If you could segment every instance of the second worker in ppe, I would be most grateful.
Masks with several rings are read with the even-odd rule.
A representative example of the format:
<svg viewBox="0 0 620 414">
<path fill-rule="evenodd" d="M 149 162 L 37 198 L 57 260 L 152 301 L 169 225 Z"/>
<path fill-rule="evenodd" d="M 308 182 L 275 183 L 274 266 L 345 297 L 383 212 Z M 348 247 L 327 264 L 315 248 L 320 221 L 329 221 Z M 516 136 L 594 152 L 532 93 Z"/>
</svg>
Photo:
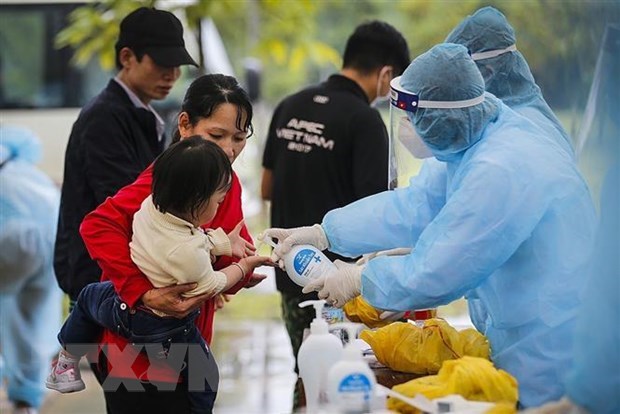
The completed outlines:
<svg viewBox="0 0 620 414">
<path fill-rule="evenodd" d="M 425 180 L 416 180 L 408 187 L 371 196 L 326 214 L 321 225 L 292 229 L 270 229 L 264 233 L 281 241 L 273 253 L 277 261 L 293 244 L 310 243 L 348 257 L 399 247 L 416 247 L 408 256 L 378 256 L 362 267 L 337 262 L 338 270 L 305 287 L 319 291 L 319 296 L 340 306 L 360 293 L 375 308 L 394 311 L 431 308 L 446 304 L 461 297 L 478 300 L 485 310 L 484 319 L 475 325 L 490 339 L 493 363 L 514 375 L 519 381 L 520 403 L 525 407 L 538 405 L 563 395 L 562 377 L 570 364 L 574 322 L 584 281 L 583 273 L 593 241 L 596 217 L 589 192 L 570 155 L 554 140 L 548 137 L 532 122 L 514 112 L 493 95 L 485 92 L 483 77 L 463 45 L 439 44 L 414 60 L 399 80 L 404 99 L 404 109 L 416 132 L 435 157 L 446 164 L 446 173 L 426 174 Z"/>
<path fill-rule="evenodd" d="M 461 21 L 446 38 L 446 42 L 461 44 L 467 47 L 483 77 L 486 91 L 493 94 L 509 107 L 535 124 L 549 137 L 556 141 L 567 153 L 574 157 L 574 152 L 570 138 L 545 100 L 539 87 L 536 83 L 527 62 L 516 46 L 516 33 L 504 15 L 498 10 L 492 7 L 483 7 Z M 404 134 L 392 134 L 391 137 L 399 137 L 404 147 L 415 157 L 420 159 L 429 158 L 424 161 L 421 171 L 413 180 L 427 180 L 429 175 L 445 173 L 445 163 L 432 158 L 432 154 L 418 142 L 411 139 L 411 134 L 406 133 L 410 125 L 393 125 L 398 129 L 403 128 Z M 398 169 L 397 165 L 390 169 L 395 175 Z M 470 311 L 479 304 L 469 303 Z"/>
<path fill-rule="evenodd" d="M 533 122 L 543 130 L 545 134 L 552 138 L 570 154 L 574 154 L 570 138 L 545 100 L 539 87 L 536 83 L 527 62 L 516 46 L 516 36 L 513 28 L 502 13 L 493 7 L 484 7 L 467 17 L 453 29 L 445 41 L 449 43 L 461 44 L 468 48 L 485 81 L 485 87 L 487 91 L 493 94 L 509 107 Z"/>
</svg>

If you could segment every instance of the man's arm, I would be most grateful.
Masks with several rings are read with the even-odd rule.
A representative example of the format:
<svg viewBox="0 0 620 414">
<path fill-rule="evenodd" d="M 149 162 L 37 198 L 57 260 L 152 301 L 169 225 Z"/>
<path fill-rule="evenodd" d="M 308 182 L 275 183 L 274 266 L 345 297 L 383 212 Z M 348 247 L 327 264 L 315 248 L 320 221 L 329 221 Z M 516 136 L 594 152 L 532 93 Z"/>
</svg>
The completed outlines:
<svg viewBox="0 0 620 414">
<path fill-rule="evenodd" d="M 445 204 L 447 173 L 445 164 L 433 159 L 425 161 L 419 174 L 411 179 L 408 187 L 379 193 L 356 201 L 348 205 L 328 212 L 323 219 L 322 226 L 329 238 L 330 250 L 336 253 L 350 257 L 377 251 L 403 247 L 414 247 L 422 233 L 438 214 Z M 370 237 L 360 237 L 360 234 L 368 233 L 368 229 L 376 229 Z M 389 229 L 389 231 L 378 231 L 381 229 Z"/>
<path fill-rule="evenodd" d="M 279 105 L 274 112 L 270 125 L 269 130 L 264 149 L 262 163 L 263 168 L 261 184 L 261 195 L 262 199 L 268 201 L 272 200 L 273 190 L 273 173 L 277 156 L 277 149 L 275 144 L 277 139 L 276 131 L 280 109 Z"/>
<path fill-rule="evenodd" d="M 267 168 L 263 168 L 261 184 L 261 196 L 263 200 L 268 201 L 272 200 L 273 178 L 273 171 Z"/>
<path fill-rule="evenodd" d="M 126 114 L 122 114 L 117 110 L 101 107 L 98 114 L 92 116 L 85 125 L 82 135 L 82 140 L 85 171 L 86 179 L 93 192 L 97 204 L 102 203 L 106 198 L 115 194 L 118 190 L 132 182 L 137 178 L 145 167 L 141 161 L 146 155 L 137 153 L 143 149 L 135 148 L 135 138 L 129 128 Z M 143 148 L 148 151 L 145 143 Z M 153 158 L 157 154 L 151 154 Z"/>
<path fill-rule="evenodd" d="M 354 193 L 356 200 L 388 189 L 388 138 L 384 123 L 379 114 L 374 111 L 359 114 L 351 119 L 352 143 L 352 172 Z"/>
<path fill-rule="evenodd" d="M 367 301 L 375 307 L 388 310 L 399 310 L 432 308 L 459 298 L 472 289 L 480 285 L 512 256 L 522 243 L 531 236 L 533 230 L 544 216 L 550 197 L 545 194 L 545 186 L 532 184 L 519 179 L 506 166 L 485 162 L 476 164 L 470 163 L 469 172 L 460 182 L 445 205 L 419 238 L 414 251 L 407 256 L 377 257 L 369 262 L 362 274 L 362 293 Z M 536 277 L 530 274 L 517 279 L 506 279 L 501 282 L 502 289 L 522 290 Z M 536 311 L 534 307 L 530 309 L 521 309 L 519 315 L 526 320 Z M 373 229 L 373 234 L 381 232 L 394 233 L 388 226 L 381 229 Z"/>
</svg>

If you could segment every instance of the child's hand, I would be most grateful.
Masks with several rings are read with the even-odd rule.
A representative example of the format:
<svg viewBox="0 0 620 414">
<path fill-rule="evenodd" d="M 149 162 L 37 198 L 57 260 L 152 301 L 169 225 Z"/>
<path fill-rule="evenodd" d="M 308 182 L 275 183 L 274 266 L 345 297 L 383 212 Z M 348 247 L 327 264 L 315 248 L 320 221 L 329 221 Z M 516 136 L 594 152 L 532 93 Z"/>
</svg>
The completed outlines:
<svg viewBox="0 0 620 414">
<path fill-rule="evenodd" d="M 256 248 L 249 242 L 240 236 L 240 232 L 244 225 L 244 221 L 242 219 L 228 235 L 231 244 L 232 252 L 233 257 L 243 258 L 249 256 L 254 255 Z"/>
<path fill-rule="evenodd" d="M 269 256 L 259 256 L 253 255 L 245 258 L 238 263 L 241 264 L 246 271 L 246 275 L 249 273 L 253 273 L 255 268 L 264 265 L 271 266 L 275 265 Z"/>
<path fill-rule="evenodd" d="M 267 275 L 255 273 L 252 273 L 252 274 L 248 279 L 245 285 L 244 284 L 244 288 L 250 288 L 254 287 L 260 283 L 267 278 Z"/>
</svg>

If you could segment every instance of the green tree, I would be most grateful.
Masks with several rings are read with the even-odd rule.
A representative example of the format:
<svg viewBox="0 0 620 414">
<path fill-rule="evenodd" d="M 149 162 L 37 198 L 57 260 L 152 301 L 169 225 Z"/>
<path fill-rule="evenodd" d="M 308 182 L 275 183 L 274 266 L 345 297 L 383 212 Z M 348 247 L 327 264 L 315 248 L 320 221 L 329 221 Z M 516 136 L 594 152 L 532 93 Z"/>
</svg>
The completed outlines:
<svg viewBox="0 0 620 414">
<path fill-rule="evenodd" d="M 547 99 L 553 106 L 566 109 L 584 103 L 589 87 L 598 49 L 606 23 L 611 22 L 620 22 L 620 3 L 613 0 L 560 1 L 556 0 L 492 0 L 488 1 L 474 0 L 439 0 L 367 1 L 366 9 L 376 6 L 374 17 L 385 19 L 400 29 L 408 41 L 413 58 L 436 44 L 443 41 L 453 28 L 466 16 L 487 5 L 494 6 L 504 13 L 516 32 L 517 46 L 526 58 Z M 333 0 L 342 7 L 346 7 L 346 2 Z"/>
<path fill-rule="evenodd" d="M 114 44 L 118 38 L 120 22 L 122 18 L 135 9 L 142 6 L 152 7 L 158 2 L 154 0 L 106 0 L 100 3 L 89 4 L 75 9 L 69 16 L 69 25 L 58 34 L 55 40 L 55 44 L 59 48 L 67 46 L 74 48 L 73 62 L 80 66 L 86 65 L 94 56 L 98 57 L 101 67 L 107 70 L 114 68 L 115 62 Z"/>
<path fill-rule="evenodd" d="M 318 41 L 316 35 L 318 28 L 316 21 L 317 7 L 311 0 L 288 1 L 284 0 L 237 0 L 233 1 L 199 0 L 188 4 L 153 0 L 105 0 L 77 8 L 69 17 L 69 25 L 57 35 L 56 44 L 58 48 L 69 46 L 75 49 L 73 62 L 83 66 L 96 56 L 104 69 L 113 69 L 115 59 L 114 44 L 118 36 L 120 22 L 124 16 L 140 6 L 164 8 L 185 15 L 189 27 L 200 45 L 199 33 L 201 18 L 211 17 L 224 36 L 227 49 L 233 51 L 235 65 L 238 70 L 243 56 L 254 55 L 276 72 L 274 87 L 279 94 L 298 83 L 300 78 L 305 78 L 310 67 L 325 65 L 339 66 L 340 56 L 336 50 L 324 42 Z M 200 56 L 201 64 L 204 58 Z"/>
<path fill-rule="evenodd" d="M 517 46 L 527 59 L 536 78 L 550 104 L 556 108 L 581 108 L 585 103 L 600 42 L 605 25 L 609 22 L 620 22 L 620 3 L 615 0 L 489 0 L 320 0 L 198 0 L 192 3 L 160 0 L 105 0 L 100 3 L 80 7 L 70 17 L 70 25 L 58 35 L 57 45 L 76 47 L 75 61 L 83 64 L 96 55 L 104 68 L 112 68 L 114 63 L 113 45 L 117 36 L 120 19 L 135 8 L 144 5 L 171 9 L 185 14 L 191 30 L 197 31 L 201 17 L 209 16 L 216 23 L 237 73 L 242 73 L 243 57 L 253 56 L 261 60 L 264 70 L 263 87 L 265 98 L 273 102 L 305 85 L 325 78 L 327 74 L 339 69 L 346 40 L 356 25 L 368 19 L 383 19 L 400 30 L 408 41 L 413 58 L 443 40 L 461 19 L 486 5 L 497 6 L 507 17 L 517 33 Z"/>
</svg>

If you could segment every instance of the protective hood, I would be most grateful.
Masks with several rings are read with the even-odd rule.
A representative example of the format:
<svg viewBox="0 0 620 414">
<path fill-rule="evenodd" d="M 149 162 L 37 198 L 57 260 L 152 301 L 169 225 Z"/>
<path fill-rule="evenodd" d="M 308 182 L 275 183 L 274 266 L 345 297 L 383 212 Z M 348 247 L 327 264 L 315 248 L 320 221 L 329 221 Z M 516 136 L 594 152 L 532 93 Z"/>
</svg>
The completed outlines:
<svg viewBox="0 0 620 414">
<path fill-rule="evenodd" d="M 570 138 L 545 100 L 540 89 L 536 83 L 529 67 L 523 55 L 517 50 L 515 32 L 503 14 L 493 7 L 484 7 L 462 21 L 446 38 L 446 42 L 456 43 L 467 47 L 473 59 L 476 63 L 484 79 L 486 90 L 493 94 L 507 105 L 538 124 L 547 123 L 546 118 L 556 131 L 550 131 L 551 134 L 560 134 L 559 142 L 569 153 L 573 153 Z M 542 114 L 544 119 L 528 110 L 518 111 L 525 106 L 529 106 Z"/>
<path fill-rule="evenodd" d="M 516 47 L 516 39 L 514 30 L 503 14 L 493 7 L 484 7 L 462 21 L 446 38 L 446 42 L 461 44 L 467 48 L 475 61 L 484 79 L 487 91 L 493 94 L 510 107 L 523 104 L 530 101 L 536 97 L 542 97 L 540 89 L 536 84 L 526 60 Z"/>
<path fill-rule="evenodd" d="M 437 45 L 414 60 L 400 78 L 399 82 L 403 90 L 413 92 L 418 100 L 416 109 L 407 113 L 417 132 L 431 150 L 434 156 L 441 161 L 450 161 L 456 158 L 480 139 L 484 128 L 499 115 L 500 102 L 493 96 L 485 93 L 484 82 L 480 73 L 464 46 L 445 43 Z"/>
</svg>

